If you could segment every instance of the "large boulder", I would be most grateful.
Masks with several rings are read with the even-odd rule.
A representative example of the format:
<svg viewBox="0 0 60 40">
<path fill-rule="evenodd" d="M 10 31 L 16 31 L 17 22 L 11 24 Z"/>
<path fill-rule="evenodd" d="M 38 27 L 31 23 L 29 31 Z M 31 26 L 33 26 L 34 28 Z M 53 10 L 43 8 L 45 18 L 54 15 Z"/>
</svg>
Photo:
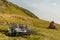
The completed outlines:
<svg viewBox="0 0 60 40">
<path fill-rule="evenodd" d="M 49 26 L 49 29 L 55 29 L 56 27 L 54 21 L 52 21 Z"/>
</svg>

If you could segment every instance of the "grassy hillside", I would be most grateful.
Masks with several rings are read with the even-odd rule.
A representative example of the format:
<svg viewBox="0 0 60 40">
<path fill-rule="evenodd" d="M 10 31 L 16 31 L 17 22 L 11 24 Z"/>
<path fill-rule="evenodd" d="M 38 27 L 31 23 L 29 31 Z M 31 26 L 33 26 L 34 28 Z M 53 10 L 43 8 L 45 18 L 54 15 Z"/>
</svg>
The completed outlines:
<svg viewBox="0 0 60 40">
<path fill-rule="evenodd" d="M 5 0 L 0 0 L 0 31 L 2 30 L 5 30 L 9 28 L 11 24 L 22 24 L 27 25 L 32 29 L 37 32 L 35 33 L 37 34 L 33 34 L 29 36 L 24 36 L 26 35 L 22 36 L 17 37 L 19 36 L 15 37 L 10 37 L 5 35 L 4 32 L 5 31 L 0 32 L 0 36 L 0 40 L 60 40 L 60 26 L 59 28 L 60 25 L 56 24 L 57 28 L 56 26 L 57 29 L 55 30 L 51 29 L 47 29 L 48 25 L 49 27 L 50 22 L 46 21 L 40 19 L 31 12 L 21 7 L 19 7 L 16 5 L 12 3 Z"/>
</svg>

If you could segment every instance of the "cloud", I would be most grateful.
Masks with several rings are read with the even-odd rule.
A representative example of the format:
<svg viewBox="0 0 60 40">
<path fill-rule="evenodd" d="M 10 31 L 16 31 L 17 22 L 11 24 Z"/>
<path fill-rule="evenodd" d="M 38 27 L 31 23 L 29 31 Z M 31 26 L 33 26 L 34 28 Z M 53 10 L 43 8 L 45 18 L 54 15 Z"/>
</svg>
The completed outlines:
<svg viewBox="0 0 60 40">
<path fill-rule="evenodd" d="M 60 21 L 60 17 L 59 19 L 60 13 L 60 4 L 57 3 L 56 0 L 55 1 L 53 0 L 54 1 L 50 0 L 49 1 L 45 0 L 47 1 L 43 1 L 40 3 L 34 3 L 31 5 L 29 6 L 31 6 L 39 10 L 40 10 L 40 12 L 39 16 L 41 19 L 48 20 L 52 21 L 53 20 L 59 23 Z"/>
<path fill-rule="evenodd" d="M 54 20 L 54 21 L 59 23 L 60 21 L 60 17 L 59 19 L 60 13 L 60 0 L 26 0 L 28 1 L 24 0 L 16 0 L 18 1 L 14 0 L 15 1 L 11 0 L 9 0 L 17 4 L 18 5 L 19 5 L 31 11 L 36 14 L 39 18 L 46 20 L 50 20 L 48 21 Z"/>
<path fill-rule="evenodd" d="M 52 3 L 52 5 L 56 6 L 57 4 L 56 3 Z"/>
</svg>

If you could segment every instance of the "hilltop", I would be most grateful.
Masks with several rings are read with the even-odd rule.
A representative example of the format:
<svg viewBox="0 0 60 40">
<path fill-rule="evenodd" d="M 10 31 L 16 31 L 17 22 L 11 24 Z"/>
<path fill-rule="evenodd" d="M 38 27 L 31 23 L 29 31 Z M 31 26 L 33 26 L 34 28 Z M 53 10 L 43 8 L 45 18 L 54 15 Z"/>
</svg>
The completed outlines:
<svg viewBox="0 0 60 40">
<path fill-rule="evenodd" d="M 2 32 L 0 32 L 0 40 L 60 40 L 60 25 L 56 24 L 57 28 L 56 30 L 51 29 L 47 29 L 48 25 L 49 27 L 50 22 L 40 19 L 38 17 L 28 10 L 24 8 L 17 6 L 17 5 L 7 1 L 8 0 L 0 0 L 0 30 L 5 30 L 9 28 L 11 24 L 22 24 L 27 25 L 32 29 L 37 32 L 37 34 L 33 34 L 29 36 L 25 36 L 21 37 L 22 36 L 16 37 L 11 37 L 7 36 Z"/>
</svg>

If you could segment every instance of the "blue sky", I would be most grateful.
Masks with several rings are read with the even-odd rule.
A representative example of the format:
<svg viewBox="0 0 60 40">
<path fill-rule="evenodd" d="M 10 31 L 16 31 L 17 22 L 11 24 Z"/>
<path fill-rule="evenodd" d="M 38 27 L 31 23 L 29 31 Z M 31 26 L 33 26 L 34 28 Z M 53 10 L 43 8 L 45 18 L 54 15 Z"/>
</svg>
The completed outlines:
<svg viewBox="0 0 60 40">
<path fill-rule="evenodd" d="M 23 7 L 29 10 L 39 17 L 41 19 L 50 21 L 54 20 L 56 23 L 60 23 L 60 0 L 8 0 L 18 5 L 19 6 Z"/>
</svg>

